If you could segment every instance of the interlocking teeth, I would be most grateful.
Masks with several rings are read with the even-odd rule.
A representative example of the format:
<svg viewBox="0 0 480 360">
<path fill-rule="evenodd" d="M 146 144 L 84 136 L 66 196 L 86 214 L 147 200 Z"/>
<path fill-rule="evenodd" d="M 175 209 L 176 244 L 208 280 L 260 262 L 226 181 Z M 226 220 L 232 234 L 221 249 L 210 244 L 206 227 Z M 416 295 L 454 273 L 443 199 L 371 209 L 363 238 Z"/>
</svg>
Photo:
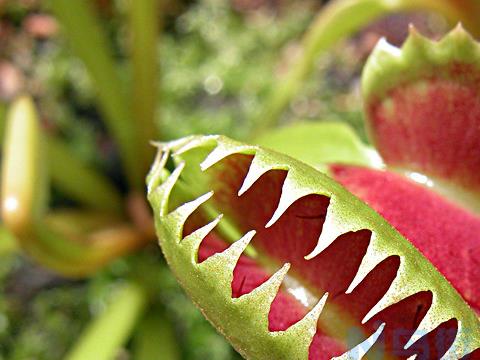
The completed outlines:
<svg viewBox="0 0 480 360">
<path fill-rule="evenodd" d="M 290 267 L 288 262 L 265 282 L 249 293 L 237 298 L 232 298 L 231 287 L 235 266 L 256 233 L 252 230 L 221 252 L 211 256 L 201 263 L 197 261 L 198 250 L 203 239 L 218 226 L 221 216 L 182 239 L 183 227 L 189 216 L 213 196 L 213 192 L 209 192 L 168 212 L 171 193 L 185 166 L 180 155 L 198 147 L 213 149 L 201 164 L 202 171 L 235 153 L 253 155 L 252 163 L 237 195 L 242 195 L 269 170 L 287 170 L 278 206 L 265 227 L 274 225 L 293 203 L 302 197 L 313 194 L 326 196 L 330 199 L 323 228 L 315 249 L 304 258 L 311 259 L 324 251 L 339 237 L 345 233 L 366 230 L 372 232 L 368 248 L 355 275 L 346 292 L 351 293 L 382 261 L 394 255 L 400 257 L 400 266 L 390 288 L 378 302 L 365 316 L 361 323 L 366 323 L 383 310 L 420 291 L 431 291 L 433 295 L 431 306 L 406 345 L 406 349 L 444 322 L 454 318 L 458 319 L 458 330 L 454 343 L 441 360 L 458 359 L 475 350 L 479 342 L 466 329 L 476 331 L 476 320 L 455 311 L 455 306 L 458 302 L 448 283 L 419 278 L 418 269 L 426 272 L 434 270 L 407 255 L 413 251 L 407 243 L 401 246 L 392 246 L 398 235 L 386 222 L 372 211 L 365 210 L 363 217 L 351 209 L 366 207 L 356 198 L 346 195 L 340 186 L 320 173 L 305 176 L 311 169 L 284 156 L 266 151 L 250 145 L 244 145 L 220 136 L 198 137 L 194 136 L 174 143 L 158 144 L 160 149 L 147 182 L 149 200 L 155 204 L 157 224 L 161 243 L 168 260 L 178 265 L 172 269 L 188 279 L 193 271 L 198 282 L 190 285 L 189 293 L 193 295 L 197 291 L 204 295 L 193 299 L 198 303 L 212 294 L 218 296 L 210 306 L 220 306 L 228 311 L 239 314 L 239 321 L 251 324 L 255 322 L 255 333 L 265 337 L 266 341 L 277 340 L 284 344 L 299 346 L 301 350 L 297 353 L 307 358 L 311 341 L 316 332 L 318 319 L 327 300 L 328 294 L 324 295 L 314 308 L 301 320 L 284 331 L 270 332 L 268 326 L 268 317 L 271 306 Z M 368 339 L 336 359 L 342 360 L 361 359 L 371 348 L 384 330 L 384 323 Z M 162 184 L 165 175 L 164 168 L 169 156 L 174 156 L 179 165 Z M 214 322 L 224 324 L 220 315 Z M 390 243 L 384 238 L 391 235 Z M 215 282 L 210 281 L 215 273 Z M 416 354 L 408 359 L 415 360 Z M 452 295 L 439 297 L 445 293 Z"/>
</svg>

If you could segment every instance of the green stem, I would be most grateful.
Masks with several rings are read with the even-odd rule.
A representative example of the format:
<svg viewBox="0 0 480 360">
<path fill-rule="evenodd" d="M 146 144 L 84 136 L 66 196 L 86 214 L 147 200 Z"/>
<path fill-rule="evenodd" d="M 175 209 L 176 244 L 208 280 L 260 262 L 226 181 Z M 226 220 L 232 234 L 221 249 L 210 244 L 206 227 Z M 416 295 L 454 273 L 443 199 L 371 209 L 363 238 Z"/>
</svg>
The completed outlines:
<svg viewBox="0 0 480 360">
<path fill-rule="evenodd" d="M 114 57 L 108 43 L 106 35 L 101 27 L 100 20 L 96 17 L 90 1 L 80 0 L 50 0 L 49 4 L 62 26 L 64 32 L 74 52 L 80 57 L 89 73 L 96 87 L 100 109 L 102 110 L 107 127 L 118 146 L 126 175 L 131 186 L 136 189 L 142 189 L 144 175 L 141 168 L 137 129 L 131 118 L 131 112 L 125 87 L 117 72 Z"/>
<path fill-rule="evenodd" d="M 65 358 L 67 360 L 83 360 L 87 359 L 104 360 L 109 360 L 114 359 L 116 354 L 121 346 L 128 340 L 138 320 L 142 315 L 147 303 L 147 292 L 141 287 L 134 283 L 127 283 L 113 296 L 111 301 L 104 313 L 100 315 L 92 321 L 81 335 L 79 340 Z"/>
<path fill-rule="evenodd" d="M 472 24 L 470 17 L 474 15 L 455 5 L 452 1 L 444 0 L 338 0 L 331 2 L 322 9 L 304 36 L 302 43 L 302 54 L 286 75 L 278 80 L 272 88 L 272 92 L 265 102 L 265 105 L 253 122 L 257 125 L 254 131 L 258 134 L 276 125 L 283 111 L 298 92 L 304 81 L 311 72 L 318 57 L 338 41 L 354 33 L 372 21 L 379 17 L 396 11 L 424 9 L 437 11 L 453 22 L 461 20 L 470 25 Z"/>
<path fill-rule="evenodd" d="M 146 174 L 153 158 L 154 149 L 148 142 L 157 138 L 155 122 L 158 97 L 158 82 L 159 78 L 158 69 L 158 58 L 157 54 L 158 44 L 158 36 L 160 25 L 160 0 L 130 0 L 130 29 L 131 36 L 130 43 L 130 47 L 132 67 L 132 92 L 131 96 L 133 117 L 137 125 L 141 157 L 137 160 L 143 164 L 141 164 L 143 172 Z"/>
</svg>

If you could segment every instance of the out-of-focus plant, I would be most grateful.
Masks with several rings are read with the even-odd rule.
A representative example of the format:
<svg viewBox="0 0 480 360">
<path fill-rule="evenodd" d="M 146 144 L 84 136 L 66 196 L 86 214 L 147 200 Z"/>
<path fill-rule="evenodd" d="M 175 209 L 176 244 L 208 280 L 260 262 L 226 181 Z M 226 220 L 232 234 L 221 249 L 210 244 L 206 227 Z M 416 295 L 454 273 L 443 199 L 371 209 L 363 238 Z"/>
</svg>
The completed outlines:
<svg viewBox="0 0 480 360">
<path fill-rule="evenodd" d="M 126 96 L 127 86 L 121 81 L 104 35 L 88 2 L 76 1 L 66 3 L 62 1 L 51 1 L 50 5 L 55 11 L 67 33 L 72 47 L 83 61 L 96 86 L 99 104 L 111 133 L 118 146 L 130 188 L 125 201 L 110 180 L 95 169 L 73 156 L 61 141 L 43 134 L 32 101 L 25 97 L 16 100 L 8 113 L 5 135 L 2 189 L 2 218 L 7 227 L 16 235 L 24 249 L 41 262 L 64 274 L 72 276 L 83 276 L 93 272 L 109 260 L 142 245 L 150 238 L 148 219 L 149 215 L 141 196 L 143 178 L 146 171 L 149 148 L 148 138 L 152 138 L 155 110 L 153 101 L 143 107 L 144 94 L 155 97 L 156 81 L 156 63 L 148 55 L 143 65 L 138 64 L 144 54 L 150 54 L 155 47 L 158 27 L 158 2 L 131 2 L 132 33 L 145 39 L 131 42 L 133 70 L 132 81 L 137 84 L 133 96 Z M 82 205 L 82 209 L 57 212 L 47 212 L 48 177 L 64 193 Z M 138 120 L 132 115 L 140 109 L 146 112 Z M 147 137 L 139 141 L 140 136 Z"/>
<path fill-rule="evenodd" d="M 125 195 L 102 173 L 73 154 L 65 143 L 49 134 L 42 129 L 33 101 L 27 96 L 21 96 L 13 102 L 6 116 L 2 171 L 2 222 L 18 241 L 20 248 L 43 265 L 68 277 L 84 277 L 94 273 L 110 261 L 143 246 L 153 239 L 150 215 L 142 194 L 144 178 L 153 154 L 148 140 L 155 137 L 155 120 L 158 83 L 156 53 L 160 14 L 160 1 L 129 1 L 129 34 L 128 51 L 131 61 L 131 75 L 128 83 L 119 75 L 117 65 L 105 34 L 89 1 L 51 1 L 47 5 L 56 15 L 72 49 L 82 61 L 95 86 L 96 97 L 108 130 L 117 145 L 129 189 Z M 135 291 L 142 285 L 134 285 L 120 292 L 124 305 L 114 304 L 111 310 L 93 324 L 88 331 L 97 334 L 112 325 L 119 335 L 111 338 L 110 346 L 104 348 L 105 352 L 100 358 L 108 359 L 129 336 L 134 325 L 141 316 L 147 302 L 146 290 Z M 50 209 L 48 200 L 50 184 L 79 205 L 73 209 Z M 72 353 L 72 358 L 91 352 L 96 346 L 87 334 Z M 136 312 L 124 311 L 128 307 L 139 308 Z M 117 327 L 122 321 L 126 325 Z"/>
</svg>

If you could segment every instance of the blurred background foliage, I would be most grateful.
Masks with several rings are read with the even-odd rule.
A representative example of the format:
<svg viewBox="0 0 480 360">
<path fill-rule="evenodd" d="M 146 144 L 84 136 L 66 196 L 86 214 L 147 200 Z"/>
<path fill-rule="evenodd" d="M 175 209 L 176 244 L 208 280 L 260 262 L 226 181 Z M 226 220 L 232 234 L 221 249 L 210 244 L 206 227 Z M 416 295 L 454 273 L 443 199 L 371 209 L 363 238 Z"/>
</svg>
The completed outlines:
<svg viewBox="0 0 480 360">
<path fill-rule="evenodd" d="M 162 0 L 163 30 L 156 47 L 161 88 L 158 96 L 156 124 L 163 141 L 194 133 L 221 133 L 240 139 L 255 136 L 256 126 L 252 121 L 265 98 L 300 53 L 299 39 L 323 4 L 317 0 L 220 0 L 174 1 Z M 90 279 L 74 280 L 64 278 L 35 264 L 15 251 L 8 234 L 2 234 L 0 252 L 0 359 L 62 359 L 91 319 L 103 313 L 129 279 L 136 279 L 149 289 L 149 314 L 155 313 L 171 326 L 173 333 L 163 337 L 175 345 L 171 358 L 224 360 L 240 358 L 221 336 L 217 334 L 179 288 L 165 264 L 159 248 L 153 243 L 135 254 L 114 261 Z M 48 133 L 63 138 L 76 156 L 101 169 L 125 192 L 127 186 L 121 171 L 119 155 L 101 120 L 93 84 L 83 63 L 72 53 L 69 43 L 60 33 L 58 20 L 37 0 L 0 0 L 0 118 L 4 117 L 6 105 L 20 93 L 27 92 L 33 96 L 39 109 L 42 124 Z M 392 43 L 401 44 L 406 34 L 407 24 L 413 21 L 422 32 L 435 36 L 445 32 L 447 25 L 441 16 L 417 12 L 390 16 L 371 25 L 348 40 L 343 41 L 315 62 L 315 68 L 281 117 L 280 122 L 285 124 L 299 119 L 312 121 L 335 120 L 349 123 L 365 141 L 358 79 L 364 60 L 379 37 L 386 36 Z M 126 52 L 128 13 L 127 0 L 96 0 L 95 6 L 114 52 L 121 77 L 130 77 Z M 133 351 L 145 341 L 132 337 L 115 357 L 119 359 L 139 358 L 149 350 Z M 52 206 L 72 206 L 72 201 L 52 188 Z M 140 321 L 138 333 L 149 324 Z"/>
</svg>

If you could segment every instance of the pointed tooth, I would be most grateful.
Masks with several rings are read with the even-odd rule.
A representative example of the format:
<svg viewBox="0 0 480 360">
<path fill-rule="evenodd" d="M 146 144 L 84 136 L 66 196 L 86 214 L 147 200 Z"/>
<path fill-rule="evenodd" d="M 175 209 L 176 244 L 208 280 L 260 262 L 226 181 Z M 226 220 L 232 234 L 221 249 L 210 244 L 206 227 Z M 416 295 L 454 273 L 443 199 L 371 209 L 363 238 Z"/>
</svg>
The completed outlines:
<svg viewBox="0 0 480 360">
<path fill-rule="evenodd" d="M 252 239 L 255 235 L 255 231 L 252 230 L 247 233 L 221 253 L 214 254 L 201 263 L 197 265 L 201 273 L 211 278 L 211 274 L 215 274 L 215 284 L 211 285 L 216 289 L 221 289 L 221 295 L 226 302 L 230 303 L 236 299 L 232 299 L 232 290 L 233 272 L 238 261 L 238 260 Z"/>
<path fill-rule="evenodd" d="M 432 48 L 433 41 L 432 41 L 418 32 L 415 28 L 410 28 L 410 33 L 403 45 L 401 50 L 402 52 L 402 59 L 408 59 L 410 55 L 415 55 L 422 58 L 431 58 L 431 55 L 429 53 L 429 49 L 437 50 L 439 48 L 437 47 Z M 405 60 L 403 63 L 406 66 Z"/>
<path fill-rule="evenodd" d="M 154 162 L 150 171 L 147 178 L 147 194 L 151 193 L 153 189 L 160 185 L 162 179 L 161 175 L 163 171 L 169 156 L 169 152 L 168 149 L 159 149 L 156 155 Z"/>
<path fill-rule="evenodd" d="M 300 334 L 313 338 L 317 330 L 317 326 L 318 320 L 324 308 L 329 295 L 328 291 L 323 296 L 317 303 L 308 313 L 307 315 L 298 322 L 287 329 L 284 333 L 289 334 L 288 336 L 296 337 Z M 310 345 L 310 342 L 307 343 Z"/>
<path fill-rule="evenodd" d="M 271 336 L 275 338 L 277 342 L 290 343 L 290 344 L 295 343 L 296 349 L 296 353 L 298 354 L 298 358 L 308 358 L 310 346 L 313 338 L 316 333 L 318 320 L 326 303 L 329 294 L 325 293 L 323 297 L 318 302 L 301 320 L 284 331 L 270 332 Z"/>
<path fill-rule="evenodd" d="M 260 177 L 270 170 L 271 170 L 271 166 L 263 160 L 261 154 L 257 153 L 253 159 L 250 166 L 246 176 L 238 192 L 238 196 L 242 196 Z"/>
<path fill-rule="evenodd" d="M 215 146 L 218 136 L 212 135 L 206 136 L 202 136 L 194 135 L 188 137 L 185 139 L 180 139 L 170 144 L 172 149 L 176 149 L 173 152 L 173 156 L 178 156 L 187 152 L 192 149 L 208 145 Z"/>
<path fill-rule="evenodd" d="M 412 37 L 422 37 L 422 36 L 417 29 L 414 24 L 410 23 L 408 27 L 409 36 Z"/>
<path fill-rule="evenodd" d="M 166 222 L 170 222 L 175 224 L 179 224 L 183 225 L 178 228 L 178 233 L 174 235 L 179 239 L 181 239 L 181 235 L 183 231 L 183 226 L 187 220 L 190 215 L 197 210 L 200 206 L 206 202 L 213 196 L 214 192 L 210 191 L 194 200 L 183 204 L 174 210 L 169 214 L 168 214 L 166 218 Z"/>
<path fill-rule="evenodd" d="M 411 356 L 406 360 L 415 360 L 417 358 L 417 354 L 415 354 Z"/>
<path fill-rule="evenodd" d="M 262 292 L 268 289 L 275 289 L 275 293 L 268 296 L 268 297 L 272 302 L 275 297 L 277 293 L 284 278 L 288 272 L 290 268 L 291 264 L 290 263 L 286 263 L 278 270 L 264 283 L 255 289 L 250 293 L 244 296 L 247 297 L 255 292 Z"/>
<path fill-rule="evenodd" d="M 404 258 L 401 258 L 400 266 L 398 270 L 397 275 L 387 291 L 379 301 L 365 316 L 362 321 L 363 325 L 376 315 L 385 309 L 394 304 L 414 294 L 423 290 L 420 285 L 414 286 L 414 283 L 409 279 L 407 274 L 408 272 L 404 270 L 405 264 Z M 405 286 L 406 283 L 410 283 L 411 286 Z"/>
<path fill-rule="evenodd" d="M 406 47 L 415 46 L 422 47 L 430 43 L 434 43 L 431 40 L 421 34 L 413 24 L 412 23 L 409 27 L 409 35 L 406 40 L 403 46 Z"/>
<path fill-rule="evenodd" d="M 233 279 L 233 270 L 234 270 L 239 258 L 240 258 L 248 245 L 252 240 L 256 233 L 256 230 L 251 230 L 241 237 L 241 239 L 236 241 L 226 249 L 220 253 L 215 254 L 211 256 L 203 262 L 200 266 L 204 268 L 204 269 L 208 268 L 208 271 L 218 273 L 218 271 L 225 271 L 229 272 L 230 276 L 228 284 L 230 286 Z"/>
<path fill-rule="evenodd" d="M 245 153 L 255 154 L 255 147 L 250 145 L 238 145 L 232 142 L 232 143 L 228 142 L 226 143 L 218 141 L 215 148 L 200 165 L 201 170 L 204 171 L 228 156 L 234 154 L 240 153 L 247 154 Z"/>
<path fill-rule="evenodd" d="M 245 234 L 242 238 L 238 240 L 222 253 L 225 257 L 233 260 L 233 267 L 230 269 L 233 271 L 236 264 L 243 253 L 252 240 L 256 233 L 254 229 Z"/>
<path fill-rule="evenodd" d="M 307 329 L 312 337 L 316 334 L 318 320 L 326 304 L 329 294 L 330 293 L 326 292 L 313 308 L 309 312 L 299 323 Z"/>
<path fill-rule="evenodd" d="M 441 360 L 461 359 L 475 350 L 478 349 L 478 344 L 476 345 L 472 343 L 472 339 L 467 334 L 462 322 L 459 319 L 458 324 L 458 330 L 454 341 L 451 346 L 443 356 L 442 356 Z"/>
<path fill-rule="evenodd" d="M 192 135 L 185 137 L 163 143 L 164 144 L 170 149 L 170 150 L 175 151 L 188 143 L 191 142 L 197 138 L 199 138 L 202 136 L 195 135 Z"/>
<path fill-rule="evenodd" d="M 345 294 L 351 294 L 353 291 L 365 278 L 373 269 L 389 256 L 389 255 L 377 250 L 375 245 L 376 243 L 377 234 L 372 232 L 370 242 L 366 252 L 356 273 Z"/>
<path fill-rule="evenodd" d="M 251 292 L 236 299 L 232 299 L 236 305 L 242 308 L 242 311 L 251 316 L 254 314 L 259 317 L 259 320 L 268 332 L 268 317 L 272 303 L 278 292 L 283 280 L 287 273 L 290 267 L 290 263 L 286 263 L 265 282 L 256 288 Z"/>
<path fill-rule="evenodd" d="M 355 347 L 342 355 L 341 356 L 332 358 L 332 360 L 361 360 L 377 341 L 384 329 L 386 323 L 382 323 L 372 335 L 360 344 Z"/>
<path fill-rule="evenodd" d="M 165 143 L 160 141 L 151 140 L 149 143 L 151 146 L 155 147 L 159 150 L 161 150 L 165 145 Z"/>
<path fill-rule="evenodd" d="M 335 196 L 331 196 L 329 205 L 327 211 L 326 218 L 317 244 L 313 251 L 304 258 L 309 260 L 317 256 L 330 246 L 339 236 L 348 232 L 357 231 L 368 227 L 360 223 L 352 224 L 349 218 L 350 212 L 341 201 L 338 201 Z"/>
<path fill-rule="evenodd" d="M 172 190 L 179 178 L 185 166 L 185 162 L 181 162 L 164 182 L 153 192 L 149 194 L 149 197 L 158 197 L 160 200 L 160 216 L 166 216 L 168 212 L 168 204 Z"/>
<path fill-rule="evenodd" d="M 475 40 L 469 32 L 464 29 L 463 25 L 459 22 L 455 27 L 455 28 L 448 33 L 444 38 L 440 40 L 440 42 L 445 43 L 452 41 L 459 43 L 458 45 L 462 46 L 463 44 L 463 47 L 465 43 L 469 45 L 473 48 L 473 47 L 478 46 L 475 41 Z"/>
<path fill-rule="evenodd" d="M 223 214 L 221 214 L 214 219 L 214 220 L 200 228 L 195 231 L 184 238 L 180 242 L 180 246 L 187 250 L 188 253 L 191 254 L 191 259 L 192 263 L 197 263 L 197 259 L 198 251 L 200 245 L 203 240 L 218 224 L 223 216 Z"/>
<path fill-rule="evenodd" d="M 437 297 L 434 292 L 433 294 L 432 304 L 428 310 L 425 316 L 420 323 L 415 331 L 405 345 L 403 349 L 407 349 L 412 345 L 421 338 L 437 328 L 440 324 L 451 319 L 449 315 L 440 310 L 441 311 L 435 311 L 438 306 L 438 301 Z"/>
<path fill-rule="evenodd" d="M 303 197 L 312 193 L 311 189 L 303 187 L 299 188 L 295 179 L 291 171 L 289 171 L 282 187 L 281 196 L 278 205 L 273 214 L 271 219 L 267 223 L 265 227 L 267 228 L 273 225 L 295 201 Z"/>
</svg>

